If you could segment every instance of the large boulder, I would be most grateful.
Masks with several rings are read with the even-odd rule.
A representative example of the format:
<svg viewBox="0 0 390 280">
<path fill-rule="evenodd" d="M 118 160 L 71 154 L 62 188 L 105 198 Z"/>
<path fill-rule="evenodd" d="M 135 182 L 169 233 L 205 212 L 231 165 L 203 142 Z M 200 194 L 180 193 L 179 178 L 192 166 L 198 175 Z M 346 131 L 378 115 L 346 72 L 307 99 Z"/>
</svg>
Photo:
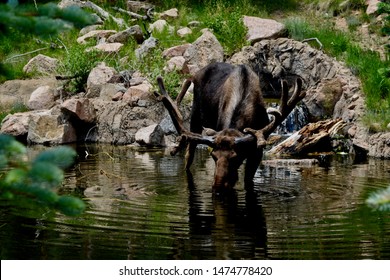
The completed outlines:
<svg viewBox="0 0 390 280">
<path fill-rule="evenodd" d="M 72 125 L 68 122 L 62 120 L 61 116 L 56 114 L 52 114 L 52 110 L 48 110 L 33 114 L 30 116 L 28 133 L 27 138 L 27 142 L 33 144 L 47 144 L 45 145 L 62 144 L 76 142 L 77 138 L 76 132 Z"/>
<path fill-rule="evenodd" d="M 97 115 L 96 128 L 89 133 L 89 140 L 95 142 L 115 144 L 132 144 L 135 140 L 135 134 L 139 129 L 159 122 L 165 114 L 165 110 L 161 104 L 156 102 L 147 108 L 138 106 L 131 107 L 125 102 L 108 102 L 97 99 L 92 99 L 94 106 L 97 110 Z"/>
<path fill-rule="evenodd" d="M 124 94 L 122 98 L 122 100 L 132 106 L 137 106 L 146 107 L 151 104 L 156 102 L 155 101 L 154 97 L 152 100 L 151 89 L 152 91 L 152 85 L 146 81 L 142 83 L 141 84 L 130 87 Z"/>
<path fill-rule="evenodd" d="M 2 84 L 0 84 L 0 104 L 3 106 L 10 107 L 16 104 L 22 104 L 26 106 L 28 105 L 28 100 L 30 99 L 31 93 L 37 89 L 42 86 L 50 86 L 50 88 L 56 88 L 58 85 L 58 83 L 54 77 L 52 78 L 47 77 L 47 78 L 36 79 L 20 80 L 10 80 L 6 81 Z"/>
<path fill-rule="evenodd" d="M 18 138 L 19 139 L 25 139 L 27 136 L 29 125 L 29 123 L 30 117 L 32 113 L 30 112 L 21 112 L 23 113 L 18 113 L 7 115 L 3 120 L 1 124 L 1 128 L 0 132 L 6 134 L 11 135 Z"/>
<path fill-rule="evenodd" d="M 308 44 L 285 38 L 281 38 L 273 40 L 263 40 L 257 43 L 252 46 L 244 47 L 241 52 L 235 54 L 229 61 L 234 64 L 245 64 L 249 65 L 256 70 L 260 77 L 263 93 L 268 94 L 280 94 L 281 90 L 280 83 L 280 79 L 285 79 L 292 88 L 297 77 L 301 77 L 303 81 L 303 88 L 306 92 L 306 96 L 303 101 L 308 104 L 309 114 L 309 119 L 318 120 L 321 116 L 336 119 L 341 118 L 350 128 L 346 137 L 350 137 L 354 145 L 366 150 L 367 154 L 369 147 L 361 143 L 368 143 L 369 139 L 368 131 L 366 130 L 362 120 L 365 110 L 365 105 L 364 96 L 359 79 L 344 65 L 320 51 L 311 47 Z"/>
<path fill-rule="evenodd" d="M 224 59 L 224 54 L 223 47 L 212 32 L 205 30 L 201 36 L 190 46 L 186 50 L 183 56 L 185 58 L 189 73 L 192 75 L 207 65 L 214 62 L 222 62 Z"/>
<path fill-rule="evenodd" d="M 61 110 L 64 114 L 66 116 L 71 120 L 81 121 L 85 123 L 94 123 L 96 120 L 96 114 L 95 109 L 92 102 L 87 98 L 72 98 L 65 101 L 61 104 Z"/>
<path fill-rule="evenodd" d="M 96 67 L 92 69 L 88 77 L 87 82 L 87 97 L 98 97 L 100 94 L 101 89 L 104 84 L 105 84 L 116 74 L 116 70 L 114 68 L 106 66 L 107 65 L 103 62 Z"/>
<path fill-rule="evenodd" d="M 247 29 L 247 39 L 252 45 L 257 42 L 266 39 L 275 39 L 285 34 L 287 30 L 284 24 L 271 19 L 265 19 L 256 17 L 248 16 L 244 16 L 243 21 Z"/>
<path fill-rule="evenodd" d="M 56 104 L 56 100 L 58 96 L 56 89 L 46 85 L 47 86 L 42 86 L 33 91 L 28 102 L 28 108 L 32 110 L 50 109 L 51 108 Z"/>
<path fill-rule="evenodd" d="M 53 58 L 40 54 L 33 58 L 23 67 L 23 71 L 28 74 L 31 74 L 47 76 L 54 75 L 56 72 L 57 67 L 59 63 L 58 59 Z"/>
<path fill-rule="evenodd" d="M 37 110 L 9 115 L 3 120 L 1 128 L 1 133 L 11 135 L 22 141 L 26 141 L 32 144 L 63 144 L 77 141 L 77 137 L 76 132 L 71 123 L 63 119 L 62 115 L 58 109 L 55 107 L 49 110 Z"/>
</svg>

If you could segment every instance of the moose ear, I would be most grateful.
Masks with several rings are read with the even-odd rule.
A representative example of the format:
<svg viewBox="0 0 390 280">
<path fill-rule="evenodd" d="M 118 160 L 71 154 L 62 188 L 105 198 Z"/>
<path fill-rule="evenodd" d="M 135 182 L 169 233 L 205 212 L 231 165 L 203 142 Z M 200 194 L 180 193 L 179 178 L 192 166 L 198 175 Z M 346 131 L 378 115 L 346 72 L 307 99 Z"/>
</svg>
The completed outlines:
<svg viewBox="0 0 390 280">
<path fill-rule="evenodd" d="M 215 136 L 217 133 L 218 132 L 210 128 L 207 128 L 203 127 L 202 135 L 205 136 Z"/>
</svg>

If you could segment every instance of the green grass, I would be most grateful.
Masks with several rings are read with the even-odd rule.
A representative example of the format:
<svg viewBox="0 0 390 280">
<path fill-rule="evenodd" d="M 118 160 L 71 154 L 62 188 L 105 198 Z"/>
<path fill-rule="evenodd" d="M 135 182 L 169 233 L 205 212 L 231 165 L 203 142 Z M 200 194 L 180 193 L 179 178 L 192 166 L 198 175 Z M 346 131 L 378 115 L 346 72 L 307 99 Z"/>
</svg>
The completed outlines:
<svg viewBox="0 0 390 280">
<path fill-rule="evenodd" d="M 0 126 L 2 122 L 7 115 L 16 113 L 20 112 L 24 112 L 28 111 L 28 109 L 24 104 L 20 103 L 15 103 L 9 108 L 8 106 L 2 105 L 0 103 Z"/>
</svg>

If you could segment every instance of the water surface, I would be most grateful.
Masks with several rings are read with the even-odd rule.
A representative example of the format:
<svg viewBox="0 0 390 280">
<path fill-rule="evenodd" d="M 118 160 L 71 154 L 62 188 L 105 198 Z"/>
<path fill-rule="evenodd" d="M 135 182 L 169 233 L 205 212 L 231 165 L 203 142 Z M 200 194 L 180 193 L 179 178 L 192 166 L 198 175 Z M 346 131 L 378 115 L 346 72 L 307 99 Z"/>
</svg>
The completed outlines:
<svg viewBox="0 0 390 280">
<path fill-rule="evenodd" d="M 207 149 L 198 149 L 192 171 L 192 176 L 185 173 L 183 155 L 170 157 L 164 149 L 149 149 L 104 145 L 77 146 L 79 159 L 76 165 L 66 172 L 66 178 L 60 192 L 81 196 L 88 204 L 87 211 L 79 217 L 69 217 L 53 212 L 38 213 L 30 211 L 21 212 L 4 206 L 0 210 L 0 247 L 2 259 L 368 259 L 390 259 L 390 214 L 373 211 L 363 203 L 371 192 L 387 187 L 390 182 L 390 162 L 372 159 L 362 163 L 354 163 L 352 159 L 339 157 L 327 163 L 312 167 L 282 166 L 263 165 L 258 169 L 253 186 L 245 186 L 241 180 L 230 194 L 215 196 L 211 189 L 214 165 Z M 43 147 L 30 147 L 31 156 L 35 154 Z"/>
</svg>

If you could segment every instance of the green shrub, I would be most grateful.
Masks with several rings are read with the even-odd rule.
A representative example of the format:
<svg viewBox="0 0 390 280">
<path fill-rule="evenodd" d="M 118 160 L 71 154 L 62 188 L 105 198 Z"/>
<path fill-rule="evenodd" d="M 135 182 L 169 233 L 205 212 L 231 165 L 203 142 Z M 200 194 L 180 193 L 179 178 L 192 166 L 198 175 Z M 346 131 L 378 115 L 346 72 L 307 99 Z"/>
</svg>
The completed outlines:
<svg viewBox="0 0 390 280">
<path fill-rule="evenodd" d="M 64 178 L 63 170 L 69 167 L 73 164 L 76 154 L 73 149 L 64 146 L 46 150 L 37 155 L 32 161 L 26 161 L 27 153 L 25 146 L 15 140 L 11 136 L 0 134 L 0 199 L 17 207 L 34 206 L 34 208 L 47 209 L 55 209 L 67 215 L 72 216 L 81 214 L 85 208 L 84 202 L 78 198 L 58 195 L 55 189 L 61 185 Z"/>
<path fill-rule="evenodd" d="M 381 211 L 390 211 L 390 186 L 385 189 L 371 193 L 367 200 L 366 199 L 366 204 L 373 208 L 374 209 Z"/>
<path fill-rule="evenodd" d="M 69 78 L 69 82 L 66 88 L 68 91 L 76 93 L 85 90 L 85 87 L 89 73 L 97 64 L 101 59 L 98 51 L 92 50 L 86 51 L 88 47 L 84 45 L 78 44 L 71 44 L 70 47 L 64 50 L 65 54 L 62 60 L 58 72 Z"/>
<path fill-rule="evenodd" d="M 244 25 L 243 20 L 244 11 L 242 7 L 246 5 L 244 3 L 239 6 L 229 6 L 225 3 L 221 1 L 216 1 L 216 3 L 210 3 L 205 9 L 205 13 L 203 14 L 201 19 L 205 26 L 211 29 L 223 47 L 226 55 L 232 55 L 236 51 L 240 50 L 243 46 L 247 44 L 246 37 L 246 33 L 247 31 Z"/>
</svg>

